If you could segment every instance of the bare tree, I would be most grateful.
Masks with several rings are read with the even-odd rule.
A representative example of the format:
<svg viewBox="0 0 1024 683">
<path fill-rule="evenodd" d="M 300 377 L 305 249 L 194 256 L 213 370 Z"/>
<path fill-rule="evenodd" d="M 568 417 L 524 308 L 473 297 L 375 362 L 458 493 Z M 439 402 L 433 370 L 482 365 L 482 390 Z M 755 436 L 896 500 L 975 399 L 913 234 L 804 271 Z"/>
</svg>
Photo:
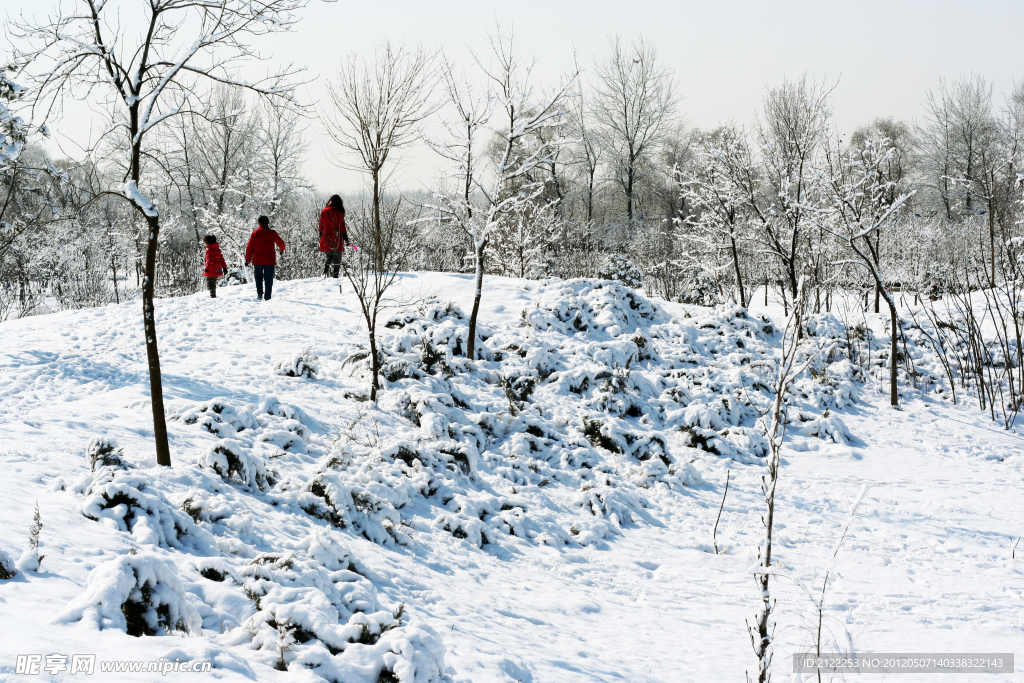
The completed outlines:
<svg viewBox="0 0 1024 683">
<path fill-rule="evenodd" d="M 586 222 L 591 223 L 594 219 L 594 207 L 597 173 L 601 160 L 600 144 L 597 132 L 591 124 L 588 111 L 589 101 L 586 92 L 581 89 L 579 95 L 569 100 L 570 131 L 569 136 L 574 140 L 570 147 L 570 164 L 575 165 L 583 175 L 586 192 Z M 576 73 L 580 71 L 577 64 Z"/>
<path fill-rule="evenodd" d="M 760 220 L 765 248 L 777 258 L 786 275 L 791 294 L 795 297 L 799 278 L 802 273 L 801 255 L 805 244 L 804 228 L 807 222 L 807 208 L 816 198 L 814 163 L 827 142 L 831 114 L 829 98 L 834 86 L 827 86 L 824 82 L 810 81 L 805 76 L 797 80 L 786 80 L 780 87 L 769 90 L 764 99 L 764 117 L 757 129 L 761 150 L 763 179 L 768 188 L 761 196 L 766 202 L 760 207 L 755 206 L 755 212 Z"/>
<path fill-rule="evenodd" d="M 266 100 L 260 120 L 259 145 L 260 154 L 256 158 L 256 163 L 263 175 L 271 181 L 268 215 L 273 216 L 292 193 L 300 189 L 308 188 L 308 182 L 303 176 L 301 170 L 302 159 L 308 148 L 308 142 L 304 139 L 300 127 L 303 115 L 275 100 Z"/>
<path fill-rule="evenodd" d="M 911 156 L 915 142 L 910 129 L 905 123 L 889 118 L 881 118 L 874 121 L 871 125 L 858 128 L 850 138 L 850 147 L 862 151 L 868 143 L 879 146 L 885 139 L 888 152 L 884 165 L 879 168 L 888 189 L 890 201 L 895 201 L 896 197 L 907 190 L 911 168 Z M 874 237 L 874 241 L 866 245 L 870 254 L 875 260 L 876 270 L 881 268 L 883 230 L 878 230 Z M 879 313 L 881 287 L 876 285 L 874 299 L 874 312 Z"/>
<path fill-rule="evenodd" d="M 377 216 L 382 216 L 381 226 L 376 243 L 381 245 L 382 253 L 374 253 L 368 248 L 346 253 L 342 259 L 342 271 L 351 284 L 367 327 L 368 339 L 368 351 L 364 354 L 353 354 L 346 363 L 366 359 L 371 375 L 370 400 L 375 402 L 379 390 L 382 356 L 377 344 L 377 325 L 381 311 L 396 305 L 396 301 L 389 298 L 388 293 L 408 265 L 409 259 L 417 247 L 409 232 L 402 229 L 407 223 L 402 217 L 403 207 L 401 200 L 385 202 L 383 213 L 376 213 L 367 221 L 365 215 L 362 220 L 353 221 L 352 230 L 358 235 L 360 227 L 368 225 L 375 230 Z"/>
<path fill-rule="evenodd" d="M 625 194 L 627 220 L 634 219 L 636 187 L 645 164 L 650 158 L 675 114 L 678 99 L 674 89 L 674 75 L 671 69 L 659 62 L 657 50 L 642 38 L 626 47 L 618 35 L 610 40 L 610 53 L 596 65 L 597 82 L 592 99 L 593 116 L 602 130 L 616 179 Z"/>
<path fill-rule="evenodd" d="M 937 195 L 947 219 L 959 221 L 967 218 L 982 217 L 988 228 L 990 286 L 995 284 L 997 257 L 996 222 L 1003 207 L 999 190 L 1001 173 L 1004 160 L 1001 153 L 999 124 L 992 106 L 992 85 L 982 76 L 973 74 L 950 83 L 940 81 L 938 91 L 928 91 L 925 105 L 928 113 L 925 124 L 919 131 L 921 142 L 920 149 L 927 182 Z"/>
<path fill-rule="evenodd" d="M 492 114 L 492 104 L 487 89 L 477 90 L 464 74 L 456 74 L 453 64 L 445 58 L 441 70 L 441 77 L 444 84 L 447 101 L 442 110 L 441 122 L 447 132 L 444 140 L 427 139 L 429 146 L 453 166 L 448 174 L 465 208 L 467 219 L 472 220 L 473 206 L 471 199 L 474 188 L 474 180 L 479 174 L 479 168 L 485 158 L 481 147 L 485 144 L 481 138 L 486 131 L 486 126 Z"/>
<path fill-rule="evenodd" d="M 124 197 L 145 221 L 148 228 L 143 296 L 144 330 L 149 372 L 157 463 L 168 467 L 171 463 L 166 428 L 154 304 L 157 250 L 161 224 L 159 208 L 145 192 L 146 164 L 160 164 L 149 152 L 149 135 L 170 119 L 195 110 L 198 82 L 205 81 L 238 85 L 268 96 L 290 97 L 291 88 L 286 84 L 292 73 L 285 71 L 253 83 L 242 81 L 235 73 L 241 61 L 257 57 L 247 41 L 254 37 L 289 29 L 297 20 L 294 12 L 304 5 L 304 0 L 226 0 L 199 3 L 195 0 L 144 0 L 145 20 L 136 34 L 121 23 L 117 5 L 100 0 L 81 0 L 81 11 L 56 14 L 40 23 L 14 22 L 11 26 L 27 47 L 18 54 L 29 70 L 34 64 L 41 70 L 32 74 L 37 87 L 33 116 L 43 122 L 59 107 L 62 98 L 79 89 L 91 93 L 105 92 L 116 122 L 107 134 L 119 134 L 124 144 L 126 172 L 114 193 Z"/>
<path fill-rule="evenodd" d="M 887 177 L 889 162 L 895 152 L 890 141 L 884 138 L 878 145 L 869 140 L 859 149 L 829 151 L 826 155 L 827 191 L 827 206 L 822 213 L 830 220 L 826 223 L 815 217 L 814 221 L 833 234 L 856 255 L 859 264 L 868 270 L 873 278 L 877 290 L 881 292 L 889 308 L 891 328 L 890 361 L 890 400 L 892 406 L 898 406 L 897 367 L 897 342 L 900 332 L 895 299 L 885 287 L 877 256 L 872 250 L 872 240 L 877 238 L 877 233 L 896 216 L 899 209 L 912 196 L 912 192 L 894 196 L 892 192 L 894 181 Z"/>
<path fill-rule="evenodd" d="M 203 116 L 191 116 L 187 139 L 179 150 L 180 155 L 191 154 L 204 201 L 196 213 L 205 231 L 216 231 L 219 235 L 219 241 L 239 265 L 243 264 L 246 243 L 259 212 L 254 195 L 259 192 L 253 185 L 254 160 L 258 158 L 260 116 L 246 100 L 246 93 L 242 88 L 220 85 L 212 91 L 210 106 Z"/>
<path fill-rule="evenodd" d="M 381 201 L 384 184 L 388 177 L 385 169 L 392 155 L 415 140 L 418 135 L 417 125 L 432 112 L 430 105 L 433 58 L 420 47 L 410 50 L 386 41 L 377 46 L 371 62 L 354 53 L 343 61 L 335 80 L 328 84 L 328 92 L 333 109 L 320 114 L 327 133 L 341 148 L 358 156 L 358 162 L 342 160 L 341 165 L 369 174 L 372 186 L 374 252 L 378 258 L 377 267 L 382 270 Z"/>
<path fill-rule="evenodd" d="M 535 99 L 534 87 L 530 80 L 533 64 L 523 65 L 511 35 L 498 32 L 490 41 L 493 61 L 489 66 L 478 61 L 487 79 L 495 105 L 496 123 L 500 144 L 488 168 L 475 170 L 471 182 L 481 197 L 481 210 L 475 210 L 473 197 L 436 194 L 438 202 L 432 208 L 440 212 L 448 220 L 460 226 L 473 239 L 475 262 L 475 278 L 474 300 L 468 329 L 467 358 L 475 359 L 476 328 L 483 286 L 485 250 L 492 235 L 506 217 L 537 197 L 543 189 L 543 182 L 523 183 L 530 173 L 551 157 L 553 151 L 562 141 L 542 138 L 538 133 L 542 129 L 562 125 L 564 116 L 562 104 L 577 78 L 575 74 L 559 88 Z M 455 142 L 465 150 L 468 141 Z"/>
</svg>

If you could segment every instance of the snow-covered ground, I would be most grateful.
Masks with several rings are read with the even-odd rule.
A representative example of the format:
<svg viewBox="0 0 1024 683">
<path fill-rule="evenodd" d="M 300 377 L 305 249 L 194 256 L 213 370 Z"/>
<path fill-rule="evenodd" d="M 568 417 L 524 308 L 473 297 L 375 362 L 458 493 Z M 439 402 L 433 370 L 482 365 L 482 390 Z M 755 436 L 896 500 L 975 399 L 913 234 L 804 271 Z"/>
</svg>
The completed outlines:
<svg viewBox="0 0 1024 683">
<path fill-rule="evenodd" d="M 38 501 L 42 522 L 41 567 L 0 582 L 0 680 L 32 680 L 14 672 L 20 654 L 97 654 L 99 660 L 211 660 L 215 679 L 275 681 L 453 681 L 504 682 L 737 680 L 756 668 L 744 622 L 759 602 L 750 572 L 761 536 L 763 441 L 754 420 L 767 399 L 759 384 L 778 345 L 779 311 L 711 310 L 649 301 L 619 286 L 489 278 L 481 313 L 487 359 L 470 364 L 451 350 L 463 343 L 472 280 L 460 275 L 422 274 L 402 278 L 402 292 L 413 303 L 385 329 L 389 381 L 375 408 L 368 403 L 357 352 L 366 337 L 354 296 L 323 280 L 276 282 L 273 301 L 258 303 L 247 286 L 157 302 L 173 469 L 155 467 L 139 303 L 9 321 L 0 326 L 0 551 L 18 560 Z M 814 318 L 823 351 L 811 375 L 798 381 L 776 505 L 776 680 L 793 680 L 789 654 L 809 648 L 816 622 L 812 600 L 855 497 L 870 485 L 836 559 L 823 610 L 827 647 L 867 652 L 1013 652 L 1024 659 L 1024 544 L 1010 555 L 1024 528 L 1024 438 L 1002 430 L 974 408 L 906 389 L 902 411 L 843 359 L 833 317 Z M 144 588 L 160 611 L 122 612 L 121 601 L 138 601 Z M 729 469 L 732 478 L 713 553 L 711 534 Z M 116 441 L 126 465 L 97 453 L 95 439 Z M 907 674 L 900 681 L 965 681 L 965 675 Z M 163 635 L 136 638 L 124 632 L 132 618 Z M 161 674 L 100 674 L 95 680 L 160 680 Z M 277 638 L 294 627 L 282 672 Z M 280 373 L 313 365 L 314 379 Z M 983 679 L 1024 681 L 1024 674 L 998 674 Z M 48 680 L 82 680 L 64 670 Z M 881 332 L 885 314 L 868 318 Z"/>
</svg>

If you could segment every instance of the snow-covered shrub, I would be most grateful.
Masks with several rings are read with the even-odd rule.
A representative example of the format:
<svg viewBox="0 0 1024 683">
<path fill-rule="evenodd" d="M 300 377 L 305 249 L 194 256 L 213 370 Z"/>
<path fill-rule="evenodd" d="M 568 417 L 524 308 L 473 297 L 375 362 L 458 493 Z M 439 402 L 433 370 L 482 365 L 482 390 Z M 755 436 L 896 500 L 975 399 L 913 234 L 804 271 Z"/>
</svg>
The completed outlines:
<svg viewBox="0 0 1024 683">
<path fill-rule="evenodd" d="M 85 490 L 86 498 L 82 505 L 82 511 L 84 516 L 107 524 L 123 532 L 129 532 L 138 543 L 170 548 L 185 549 L 200 555 L 218 554 L 216 543 L 210 534 L 197 526 L 189 516 L 171 504 L 162 493 L 153 486 L 149 478 L 136 471 L 122 471 L 103 467 Z"/>
<path fill-rule="evenodd" d="M 696 268 L 691 270 L 683 280 L 683 285 L 677 297 L 677 302 L 688 304 L 710 307 L 719 303 L 721 299 L 718 285 L 702 269 Z"/>
<path fill-rule="evenodd" d="M 235 583 L 241 584 L 242 580 L 233 568 L 225 558 L 217 557 L 211 557 L 209 558 L 200 558 L 194 562 L 194 566 L 197 572 L 204 578 L 211 581 L 222 582 L 230 580 Z"/>
<path fill-rule="evenodd" d="M 816 436 L 823 439 L 829 439 L 838 444 L 848 445 L 853 438 L 844 422 L 836 415 L 830 413 L 826 410 L 823 415 L 806 422 L 802 426 L 803 432 L 811 436 Z"/>
<path fill-rule="evenodd" d="M 214 494 L 204 489 L 191 489 L 182 499 L 179 505 L 179 509 L 191 517 L 195 523 L 204 522 L 213 524 L 232 515 L 235 511 L 229 500 L 221 495 Z"/>
<path fill-rule="evenodd" d="M 463 320 L 468 320 L 468 318 L 455 301 L 450 300 L 440 301 L 435 298 L 426 301 L 421 304 L 418 309 L 419 314 L 425 319 L 437 323 L 446 319 Z"/>
<path fill-rule="evenodd" d="M 256 430 L 260 425 L 255 415 L 248 408 L 239 408 L 231 404 L 225 399 L 215 399 L 200 403 L 192 407 L 171 413 L 169 417 L 173 420 L 179 420 L 187 425 L 196 424 L 207 431 L 222 438 L 232 437 L 245 430 Z"/>
<path fill-rule="evenodd" d="M 255 600 L 256 612 L 246 624 L 254 647 L 281 655 L 281 630 L 290 632 L 292 641 L 285 657 L 286 663 L 315 669 L 317 674 L 330 680 L 365 681 L 389 680 L 381 674 L 386 671 L 408 681 L 445 681 L 442 646 L 438 637 L 426 627 L 409 624 L 403 608 L 392 611 L 381 608 L 373 583 L 359 574 L 353 557 L 329 531 L 317 530 L 284 552 L 260 554 L 239 570 L 247 592 Z"/>
<path fill-rule="evenodd" d="M 393 541 L 403 544 L 409 543 L 409 537 L 398 529 L 401 519 L 395 504 L 404 505 L 409 495 L 409 491 L 387 491 L 386 487 L 349 479 L 334 471 L 318 474 L 308 485 L 309 494 L 323 502 L 321 507 L 313 503 L 306 511 L 339 527 L 351 526 L 369 540 L 383 544 Z"/>
<path fill-rule="evenodd" d="M 0 580 L 7 580 L 14 577 L 17 572 L 15 565 L 11 557 L 4 551 L 0 548 Z"/>
<path fill-rule="evenodd" d="M 421 348 L 419 360 L 420 366 L 425 373 L 430 374 L 434 374 L 439 371 L 443 374 L 448 375 L 452 373 L 449 360 L 451 355 L 451 351 L 445 347 L 441 348 L 434 345 L 427 336 L 421 339 Z"/>
<path fill-rule="evenodd" d="M 114 440 L 103 437 L 92 439 L 87 448 L 86 455 L 91 471 L 95 472 L 97 468 L 104 467 L 126 468 L 131 466 L 123 460 L 124 454 L 122 449 Z"/>
<path fill-rule="evenodd" d="M 590 419 L 583 418 L 582 431 L 593 446 L 603 448 L 614 453 L 622 453 L 621 449 L 614 439 L 610 435 L 610 431 L 606 425 L 599 419 L 595 417 Z"/>
<path fill-rule="evenodd" d="M 624 256 L 620 254 L 614 253 L 608 256 L 602 264 L 598 275 L 601 279 L 618 281 L 631 288 L 636 289 L 641 287 L 643 283 L 643 272 Z"/>
<path fill-rule="evenodd" d="M 517 415 L 521 411 L 535 389 L 537 382 L 537 378 L 529 375 L 506 375 L 501 378 L 501 384 L 504 394 L 508 401 L 510 411 L 513 415 Z"/>
<path fill-rule="evenodd" d="M 319 360 L 318 356 L 307 350 L 288 359 L 276 362 L 274 368 L 274 373 L 282 376 L 315 379 L 320 371 Z"/>
<path fill-rule="evenodd" d="M 634 330 L 667 320 L 668 316 L 647 298 L 637 294 L 634 290 L 615 282 L 587 280 L 568 280 L 539 287 L 532 307 L 523 312 L 528 325 L 538 332 L 552 331 L 565 335 L 582 334 L 594 339 L 607 339 L 616 337 L 628 330 Z"/>
<path fill-rule="evenodd" d="M 599 482 L 585 482 L 578 493 L 578 504 L 595 516 L 605 517 L 618 526 L 633 522 L 634 515 L 645 516 L 639 503 L 635 498 L 625 491 L 608 485 L 607 478 L 603 477 Z"/>
<path fill-rule="evenodd" d="M 29 529 L 29 541 L 27 546 L 23 552 L 16 565 L 17 569 L 23 572 L 34 571 L 38 571 L 44 556 L 39 553 L 39 547 L 40 535 L 42 528 L 42 522 L 38 503 L 37 501 L 34 511 L 33 521 Z"/>
<path fill-rule="evenodd" d="M 268 472 L 263 460 L 248 451 L 241 442 L 233 439 L 221 439 L 203 454 L 196 463 L 203 469 L 209 469 L 215 472 L 224 479 L 234 479 L 249 487 L 260 490 L 266 490 L 275 484 L 275 478 L 272 472 Z"/>
<path fill-rule="evenodd" d="M 86 621 L 98 629 L 118 628 L 133 636 L 153 636 L 184 632 L 197 635 L 201 633 L 202 621 L 198 613 L 186 597 L 186 592 L 178 576 L 173 562 L 145 554 L 127 554 L 102 563 L 90 572 L 86 591 L 70 602 L 58 615 L 57 621 L 65 623 Z"/>
</svg>

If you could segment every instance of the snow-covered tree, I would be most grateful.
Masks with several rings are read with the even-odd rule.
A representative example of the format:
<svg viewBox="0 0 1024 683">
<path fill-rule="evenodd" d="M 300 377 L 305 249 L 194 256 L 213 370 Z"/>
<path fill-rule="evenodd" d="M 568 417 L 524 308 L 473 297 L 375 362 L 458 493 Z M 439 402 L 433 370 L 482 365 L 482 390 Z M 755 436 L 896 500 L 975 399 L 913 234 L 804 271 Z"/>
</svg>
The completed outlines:
<svg viewBox="0 0 1024 683">
<path fill-rule="evenodd" d="M 899 326 L 895 299 L 885 286 L 887 278 L 880 269 L 879 260 L 872 250 L 878 232 L 895 218 L 899 209 L 911 197 L 910 193 L 892 195 L 894 182 L 886 173 L 889 162 L 895 152 L 887 138 L 880 142 L 866 141 L 862 147 L 845 150 L 829 150 L 825 156 L 824 206 L 812 216 L 812 220 L 822 229 L 834 234 L 856 257 L 857 263 L 868 271 L 889 307 L 891 328 L 890 369 L 890 399 L 893 406 L 898 405 L 897 372 L 897 344 Z"/>
<path fill-rule="evenodd" d="M 151 138 L 168 120 L 203 108 L 196 95 L 199 82 L 235 84 L 266 96 L 291 97 L 288 70 L 251 83 L 237 76 L 239 63 L 257 56 L 248 42 L 255 37 L 289 29 L 298 20 L 294 12 L 303 5 L 302 0 L 263 0 L 257 4 L 243 0 L 223 0 L 213 3 L 190 0 L 149 0 L 133 6 L 132 23 L 122 23 L 122 4 L 103 0 L 82 0 L 80 11 L 59 10 L 53 17 L 37 22 L 13 22 L 13 28 L 25 44 L 21 53 L 36 87 L 34 112 L 43 120 L 63 98 L 77 92 L 108 93 L 113 125 L 104 135 L 120 136 L 121 163 L 126 170 L 121 182 L 105 192 L 120 194 L 147 224 L 145 271 L 142 290 L 144 324 L 157 461 L 162 465 L 171 465 L 167 439 L 154 304 L 157 256 L 162 214 L 147 183 L 151 172 Z"/>
<path fill-rule="evenodd" d="M 726 262 L 731 265 L 738 301 L 743 306 L 747 306 L 753 293 L 745 276 L 745 260 L 742 253 L 746 245 L 751 239 L 751 195 L 759 173 L 742 130 L 732 126 L 725 126 L 706 134 L 698 135 L 695 144 L 693 161 L 688 170 L 676 169 L 683 196 L 689 201 L 692 213 L 688 222 L 693 228 L 690 238 L 712 262 L 719 263 L 722 255 L 727 254 Z"/>
<path fill-rule="evenodd" d="M 804 76 L 797 80 L 785 80 L 781 86 L 769 90 L 764 99 L 763 117 L 757 128 L 764 187 L 758 196 L 751 194 L 751 207 L 758 217 L 763 248 L 776 258 L 783 273 L 791 295 L 795 297 L 800 274 L 804 273 L 807 240 L 808 208 L 817 201 L 818 191 L 814 166 L 828 141 L 831 118 L 830 94 L 834 88 Z"/>
<path fill-rule="evenodd" d="M 480 66 L 487 81 L 494 110 L 492 124 L 500 142 L 487 164 L 463 166 L 462 171 L 469 174 L 474 193 L 479 194 L 479 207 L 475 196 L 437 192 L 434 209 L 459 226 L 472 238 L 475 264 L 474 302 L 470 317 L 467 357 L 474 358 L 479 305 L 482 297 L 486 249 L 492 237 L 506 219 L 537 198 L 543 189 L 543 182 L 529 182 L 529 174 L 544 163 L 551 163 L 554 152 L 563 141 L 538 135 L 542 129 L 560 126 L 564 121 L 564 102 L 576 80 L 575 75 L 554 90 L 538 93 L 531 79 L 534 63 L 524 64 L 510 34 L 499 32 L 490 39 L 491 62 Z M 452 142 L 459 149 L 472 149 L 471 138 L 459 137 Z M 479 128 L 466 128 L 465 135 L 477 135 Z"/>
</svg>

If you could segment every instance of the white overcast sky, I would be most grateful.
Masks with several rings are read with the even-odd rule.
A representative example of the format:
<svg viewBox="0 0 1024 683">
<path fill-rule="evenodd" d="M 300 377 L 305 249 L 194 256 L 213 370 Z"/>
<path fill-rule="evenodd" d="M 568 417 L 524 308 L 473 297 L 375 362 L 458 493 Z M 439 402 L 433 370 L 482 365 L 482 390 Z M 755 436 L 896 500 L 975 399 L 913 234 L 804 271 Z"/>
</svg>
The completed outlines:
<svg viewBox="0 0 1024 683">
<path fill-rule="evenodd" d="M 1024 0 L 874 0 L 854 2 L 787 0 L 708 1 L 594 0 L 587 2 L 521 0 L 511 3 L 480 0 L 371 0 L 326 2 L 311 0 L 294 32 L 260 39 L 258 47 L 275 64 L 293 63 L 307 67 L 312 83 L 298 92 L 304 102 L 324 99 L 322 82 L 333 74 L 345 53 L 369 51 L 383 37 L 443 50 L 469 68 L 468 50 L 483 50 L 487 32 L 498 21 L 514 28 L 522 52 L 537 55 L 539 79 L 552 85 L 571 68 L 574 50 L 585 70 L 592 71 L 593 59 L 606 51 L 609 36 L 618 33 L 627 41 L 641 34 L 658 48 L 661 59 L 675 70 L 683 117 L 690 126 L 711 127 L 722 121 L 752 122 L 766 88 L 803 73 L 839 82 L 833 96 L 836 126 L 846 132 L 881 115 L 910 120 L 922 118 L 925 93 L 943 77 L 951 79 L 976 71 L 993 82 L 999 106 L 1015 80 L 1024 78 Z M 332 165 L 328 151 L 331 144 L 312 120 L 306 133 L 310 144 L 305 173 L 321 190 L 351 192 L 361 187 L 359 178 Z M 409 152 L 396 180 L 405 188 L 429 187 L 436 161 L 425 149 Z M 68 153 L 89 133 L 86 110 L 70 108 L 59 130 Z M 0 16 L 46 14 L 58 5 L 56 0 L 0 0 Z"/>
</svg>

